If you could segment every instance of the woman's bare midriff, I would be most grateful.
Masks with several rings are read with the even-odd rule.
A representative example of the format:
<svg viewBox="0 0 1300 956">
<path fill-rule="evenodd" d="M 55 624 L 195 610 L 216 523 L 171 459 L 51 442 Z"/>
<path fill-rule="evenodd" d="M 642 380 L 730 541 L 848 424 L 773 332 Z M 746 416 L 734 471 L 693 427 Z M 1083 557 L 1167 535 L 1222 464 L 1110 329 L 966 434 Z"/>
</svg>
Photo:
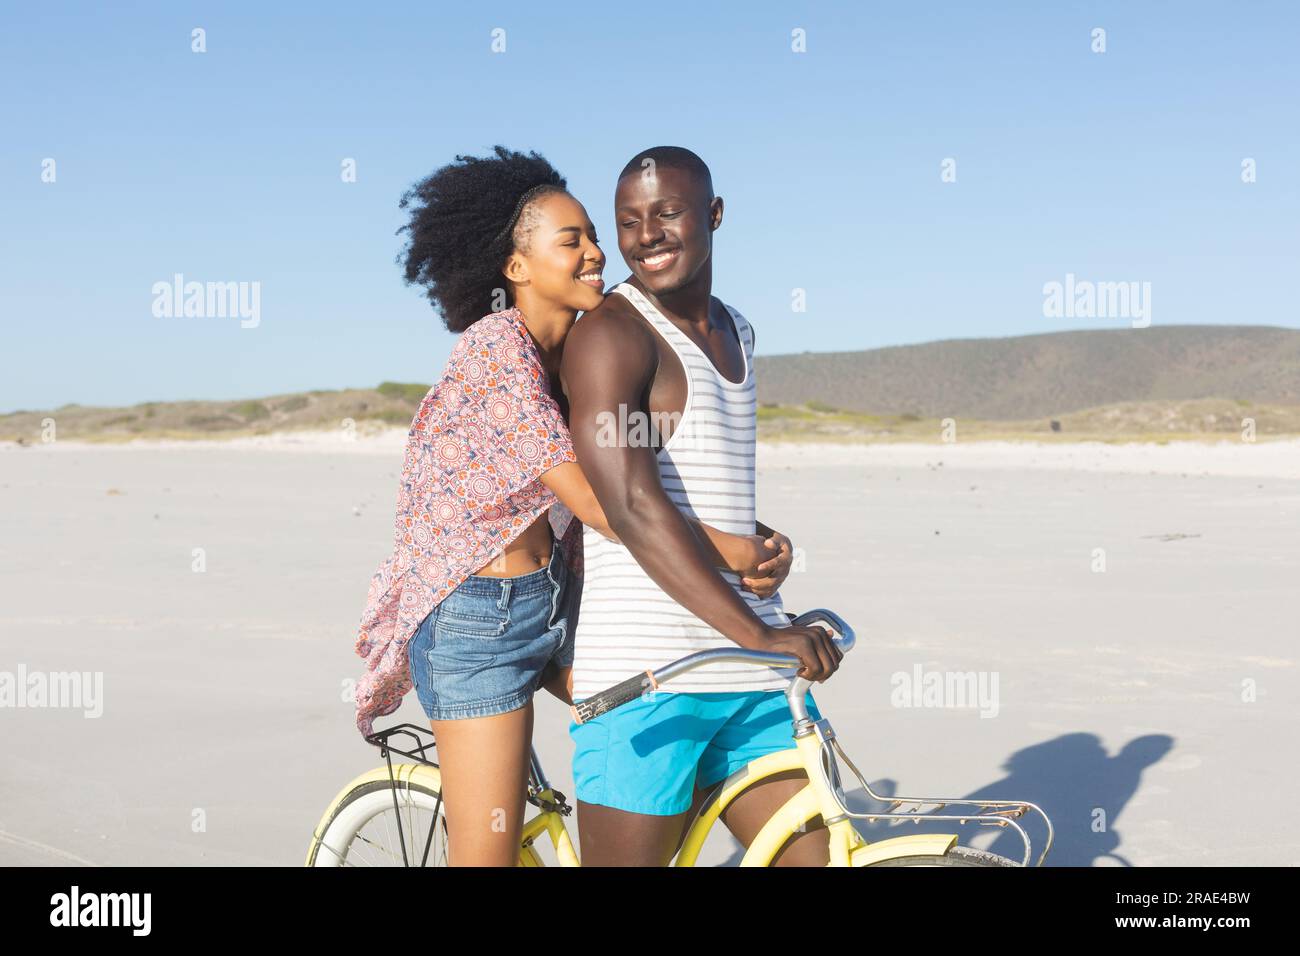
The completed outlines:
<svg viewBox="0 0 1300 956">
<path fill-rule="evenodd" d="M 543 513 L 534 523 L 514 540 L 503 553 L 476 571 L 476 575 L 495 577 L 514 577 L 530 573 L 549 566 L 551 556 L 553 537 L 547 514 Z"/>
</svg>

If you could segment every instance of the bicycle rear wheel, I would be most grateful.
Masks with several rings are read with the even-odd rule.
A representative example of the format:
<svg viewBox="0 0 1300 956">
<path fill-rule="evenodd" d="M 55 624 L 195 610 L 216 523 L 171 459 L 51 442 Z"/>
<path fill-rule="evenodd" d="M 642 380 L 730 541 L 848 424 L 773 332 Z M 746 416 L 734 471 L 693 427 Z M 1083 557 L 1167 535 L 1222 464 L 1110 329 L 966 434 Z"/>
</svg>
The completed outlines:
<svg viewBox="0 0 1300 956">
<path fill-rule="evenodd" d="M 868 865 L 878 867 L 919 866 L 962 867 L 1019 867 L 1021 864 L 1002 856 L 955 844 L 944 855 L 918 854 L 887 859 Z"/>
<path fill-rule="evenodd" d="M 321 867 L 364 866 L 447 866 L 447 834 L 445 812 L 437 791 L 421 783 L 410 781 L 397 789 L 397 807 L 394 806 L 394 789 L 388 781 L 378 780 L 359 785 L 341 801 L 312 845 L 306 866 Z"/>
</svg>

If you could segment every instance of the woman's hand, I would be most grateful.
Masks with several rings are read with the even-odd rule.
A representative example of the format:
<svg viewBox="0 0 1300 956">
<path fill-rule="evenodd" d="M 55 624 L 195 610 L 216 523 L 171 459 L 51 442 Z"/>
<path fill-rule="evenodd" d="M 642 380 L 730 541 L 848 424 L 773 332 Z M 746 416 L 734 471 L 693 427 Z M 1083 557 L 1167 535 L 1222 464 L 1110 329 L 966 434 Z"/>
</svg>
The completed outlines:
<svg viewBox="0 0 1300 956">
<path fill-rule="evenodd" d="M 552 659 L 545 667 L 540 681 L 540 685 L 562 702 L 568 705 L 573 705 L 572 692 L 572 666 L 560 668 Z"/>
<path fill-rule="evenodd" d="M 721 566 L 741 576 L 762 577 L 763 573 L 759 571 L 759 566 L 773 556 L 772 551 L 765 546 L 763 537 L 757 534 L 747 535 L 732 534 L 711 529 L 709 535 L 722 558 Z"/>
<path fill-rule="evenodd" d="M 791 569 L 793 548 L 789 538 L 766 527 L 767 534 L 740 535 L 724 532 L 692 518 L 690 521 L 702 543 L 706 544 L 716 566 L 736 573 L 741 579 L 742 589 L 752 592 L 761 598 L 767 598 L 776 593 Z"/>
<path fill-rule="evenodd" d="M 768 598 L 777 592 L 790 572 L 793 554 L 793 544 L 786 535 L 773 530 L 770 536 L 765 538 L 761 535 L 745 536 L 758 542 L 757 560 L 752 569 L 737 570 L 741 577 L 742 588 L 751 592 L 762 598 Z"/>
</svg>

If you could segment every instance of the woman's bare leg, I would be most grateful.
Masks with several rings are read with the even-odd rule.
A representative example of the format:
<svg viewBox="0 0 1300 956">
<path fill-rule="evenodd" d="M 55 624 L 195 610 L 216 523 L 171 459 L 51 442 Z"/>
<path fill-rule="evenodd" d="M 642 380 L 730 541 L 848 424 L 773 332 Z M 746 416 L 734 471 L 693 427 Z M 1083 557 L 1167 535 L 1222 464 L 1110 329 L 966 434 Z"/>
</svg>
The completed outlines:
<svg viewBox="0 0 1300 956">
<path fill-rule="evenodd" d="M 523 707 L 508 713 L 486 717 L 455 720 L 431 721 L 442 779 L 448 832 L 449 866 L 515 866 L 518 861 L 530 758 L 534 707 L 531 701 Z"/>
</svg>

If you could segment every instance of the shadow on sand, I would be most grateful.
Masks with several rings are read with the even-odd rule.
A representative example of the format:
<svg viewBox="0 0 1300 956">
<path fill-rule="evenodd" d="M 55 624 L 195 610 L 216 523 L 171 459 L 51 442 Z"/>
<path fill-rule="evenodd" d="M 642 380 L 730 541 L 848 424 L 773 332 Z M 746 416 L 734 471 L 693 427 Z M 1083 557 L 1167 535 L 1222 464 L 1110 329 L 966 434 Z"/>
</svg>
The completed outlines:
<svg viewBox="0 0 1300 956">
<path fill-rule="evenodd" d="M 1112 757 L 1095 734 L 1078 732 L 1018 750 L 1002 765 L 1003 777 L 964 795 L 963 799 L 1024 800 L 1037 804 L 1050 817 L 1054 830 L 1053 846 L 1044 865 L 1088 867 L 1104 859 L 1111 865 L 1134 866 L 1120 851 L 1121 835 L 1115 827 L 1122 810 L 1137 790 L 1143 772 L 1170 752 L 1175 740 L 1164 734 L 1145 735 L 1131 740 Z M 1020 861 L 1025 849 L 1016 831 L 1001 827 L 992 841 L 987 843 L 992 828 L 973 824 L 915 823 L 856 820 L 854 825 L 871 842 L 918 832 L 956 832 L 962 845 L 970 845 Z M 844 784 L 851 811 L 885 810 L 887 803 L 872 801 L 846 770 Z M 1033 842 L 1032 863 L 1042 851 L 1047 830 L 1035 813 L 1019 821 Z M 873 793 L 891 799 L 898 796 L 897 782 L 887 778 L 868 782 Z M 910 797 L 954 797 L 953 793 L 906 793 Z M 739 847 L 723 865 L 737 865 L 744 853 Z M 948 808 L 936 812 L 951 813 L 963 808 Z M 1094 831 L 1104 821 L 1105 830 Z"/>
</svg>

